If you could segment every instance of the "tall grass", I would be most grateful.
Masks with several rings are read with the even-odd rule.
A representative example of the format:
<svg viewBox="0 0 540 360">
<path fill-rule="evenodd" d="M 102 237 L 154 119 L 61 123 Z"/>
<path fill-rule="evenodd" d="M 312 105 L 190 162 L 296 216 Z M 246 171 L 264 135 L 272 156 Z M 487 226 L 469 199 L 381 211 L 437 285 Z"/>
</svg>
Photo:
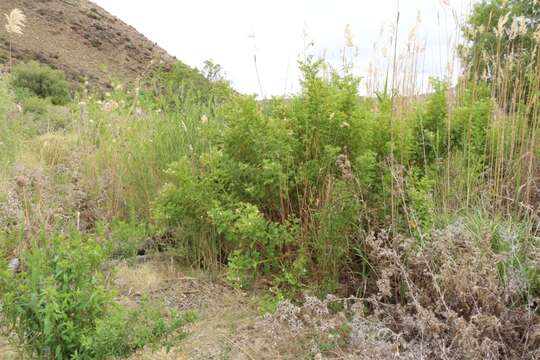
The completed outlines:
<svg viewBox="0 0 540 360">
<path fill-rule="evenodd" d="M 13 160 L 17 151 L 17 141 L 18 133 L 16 130 L 16 122 L 10 117 L 8 117 L 13 109 L 13 105 L 11 96 L 9 93 L 6 83 L 2 81 L 0 84 L 0 170 L 2 170 L 2 174 L 5 174 L 7 167 Z"/>
</svg>

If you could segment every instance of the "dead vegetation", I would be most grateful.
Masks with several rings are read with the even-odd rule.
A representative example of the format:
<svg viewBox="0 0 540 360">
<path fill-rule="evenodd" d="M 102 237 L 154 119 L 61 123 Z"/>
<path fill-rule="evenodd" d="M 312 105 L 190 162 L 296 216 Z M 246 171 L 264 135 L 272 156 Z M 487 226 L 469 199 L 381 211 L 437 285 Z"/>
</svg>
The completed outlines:
<svg viewBox="0 0 540 360">
<path fill-rule="evenodd" d="M 521 306 L 527 279 L 519 279 L 519 272 L 507 268 L 507 274 L 501 282 L 499 259 L 510 254 L 496 255 L 492 249 L 493 238 L 487 235 L 476 239 L 463 221 L 433 234 L 434 241 L 422 248 L 415 247 L 416 242 L 403 239 L 392 241 L 384 232 L 368 239 L 368 256 L 375 275 L 363 296 L 342 298 L 330 295 L 323 299 L 308 295 L 298 303 L 287 300 L 280 303 L 275 313 L 261 315 L 256 308 L 257 296 L 236 290 L 218 282 L 206 280 L 177 270 L 169 260 L 152 261 L 134 265 L 121 264 L 116 271 L 116 282 L 126 301 L 136 302 L 145 295 L 162 301 L 169 307 L 184 310 L 197 310 L 202 318 L 190 328 L 190 336 L 170 354 L 143 352 L 133 359 L 383 359 L 439 359 L 443 360 L 474 359 L 538 359 L 540 355 L 540 317 L 538 313 L 539 299 L 531 299 L 527 307 Z M 539 254 L 530 253 L 523 265 L 538 266 Z"/>
</svg>

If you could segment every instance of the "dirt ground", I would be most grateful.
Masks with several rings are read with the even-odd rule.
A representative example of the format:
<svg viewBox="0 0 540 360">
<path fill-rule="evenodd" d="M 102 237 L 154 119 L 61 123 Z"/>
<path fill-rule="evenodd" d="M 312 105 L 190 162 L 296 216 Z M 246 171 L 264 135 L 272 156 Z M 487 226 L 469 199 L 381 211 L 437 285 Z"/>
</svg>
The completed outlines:
<svg viewBox="0 0 540 360">
<path fill-rule="evenodd" d="M 263 335 L 257 333 L 256 322 L 259 317 L 254 298 L 246 293 L 232 289 L 219 281 L 207 279 L 205 275 L 180 271 L 168 262 L 155 260 L 134 265 L 119 264 L 115 276 L 115 282 L 122 295 L 121 301 L 128 306 L 134 305 L 145 295 L 149 296 L 163 302 L 168 308 L 182 311 L 195 310 L 199 315 L 199 319 L 187 328 L 188 336 L 174 349 L 167 353 L 163 351 L 143 351 L 131 357 L 130 360 L 169 359 L 192 359 L 196 360 L 229 359 L 247 360 L 258 359 L 286 359 Z"/>
<path fill-rule="evenodd" d="M 328 311 L 328 301 L 307 296 L 304 305 L 298 306 L 285 301 L 273 315 L 262 315 L 257 308 L 260 298 L 256 293 L 240 291 L 227 286 L 219 277 L 210 278 L 208 274 L 178 268 L 169 258 L 164 256 L 128 262 L 124 261 L 112 265 L 109 276 L 119 293 L 119 302 L 128 307 L 136 307 L 145 297 L 161 302 L 167 310 L 194 311 L 198 314 L 198 319 L 186 327 L 187 336 L 171 349 L 144 349 L 131 356 L 129 360 L 316 360 L 406 359 L 418 358 L 396 353 L 397 342 L 392 333 L 380 324 L 366 319 L 346 320 L 342 314 L 333 314 Z M 19 360 L 11 347 L 0 338 L 0 360 Z M 350 324 L 347 337 L 356 350 L 341 348 L 339 330 L 344 324 Z"/>
</svg>

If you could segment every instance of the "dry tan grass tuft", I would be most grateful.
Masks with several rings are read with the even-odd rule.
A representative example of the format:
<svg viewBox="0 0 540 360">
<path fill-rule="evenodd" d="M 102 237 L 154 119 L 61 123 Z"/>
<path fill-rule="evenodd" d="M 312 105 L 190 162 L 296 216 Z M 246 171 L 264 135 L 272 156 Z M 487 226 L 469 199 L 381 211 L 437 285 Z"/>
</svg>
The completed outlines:
<svg viewBox="0 0 540 360">
<path fill-rule="evenodd" d="M 120 290 L 122 294 L 132 295 L 130 294 L 148 295 L 161 289 L 162 289 L 167 281 L 175 278 L 175 271 L 162 263 L 149 262 L 130 266 L 126 263 L 122 263 L 116 270 L 115 283 L 116 287 Z"/>
</svg>

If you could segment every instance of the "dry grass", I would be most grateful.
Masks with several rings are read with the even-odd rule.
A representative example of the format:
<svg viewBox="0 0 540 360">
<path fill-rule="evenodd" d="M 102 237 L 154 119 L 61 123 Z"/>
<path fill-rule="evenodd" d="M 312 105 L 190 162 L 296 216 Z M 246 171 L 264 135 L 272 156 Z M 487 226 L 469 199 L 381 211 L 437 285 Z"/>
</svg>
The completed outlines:
<svg viewBox="0 0 540 360">
<path fill-rule="evenodd" d="M 115 276 L 114 285 L 121 293 L 127 296 L 138 295 L 150 295 L 155 292 L 161 290 L 166 284 L 176 280 L 179 276 L 174 268 L 161 263 L 147 262 L 135 266 L 131 266 L 124 262 L 115 269 Z"/>
</svg>

